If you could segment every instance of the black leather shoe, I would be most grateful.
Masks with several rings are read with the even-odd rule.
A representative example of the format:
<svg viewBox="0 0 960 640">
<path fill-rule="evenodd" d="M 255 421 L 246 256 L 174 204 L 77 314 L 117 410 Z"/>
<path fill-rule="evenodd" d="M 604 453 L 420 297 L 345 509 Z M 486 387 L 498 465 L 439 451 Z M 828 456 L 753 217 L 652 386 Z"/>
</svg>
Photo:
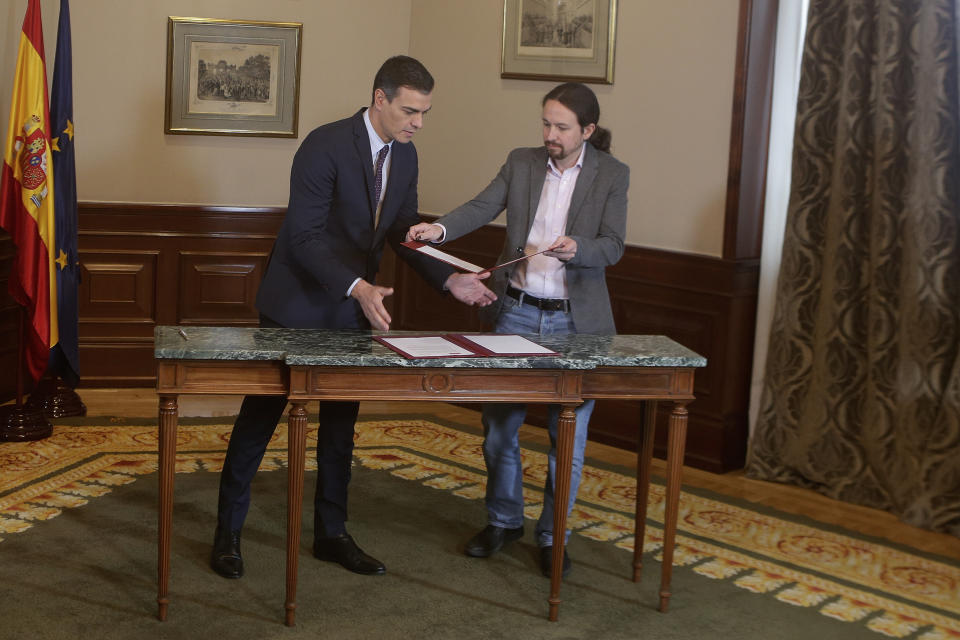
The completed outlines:
<svg viewBox="0 0 960 640">
<path fill-rule="evenodd" d="M 467 542 L 465 548 L 466 555 L 473 557 L 488 557 L 502 549 L 505 544 L 522 538 L 524 531 L 523 527 L 515 528 L 506 528 L 493 525 L 488 525 Z"/>
<path fill-rule="evenodd" d="M 352 572 L 365 575 L 383 575 L 386 571 L 384 564 L 363 552 L 358 546 L 350 535 L 344 534 L 339 536 L 328 538 L 315 538 L 313 550 L 315 557 L 321 560 L 336 562 Z"/>
<path fill-rule="evenodd" d="M 218 527 L 215 533 L 215 538 L 211 554 L 210 565 L 214 572 L 225 578 L 236 579 L 243 577 L 244 569 L 240 548 L 240 530 L 230 531 L 223 531 Z"/>
<path fill-rule="evenodd" d="M 552 577 L 552 558 L 553 546 L 540 547 L 540 560 L 541 570 L 544 576 L 548 577 Z M 564 548 L 562 567 L 562 577 L 566 578 L 572 569 L 571 561 L 566 549 Z"/>
</svg>

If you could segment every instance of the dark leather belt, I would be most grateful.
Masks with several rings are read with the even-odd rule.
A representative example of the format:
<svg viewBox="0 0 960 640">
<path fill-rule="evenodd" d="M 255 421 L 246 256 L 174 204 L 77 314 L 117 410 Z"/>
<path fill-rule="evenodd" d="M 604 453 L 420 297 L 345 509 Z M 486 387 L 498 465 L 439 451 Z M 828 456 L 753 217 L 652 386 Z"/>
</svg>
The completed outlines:
<svg viewBox="0 0 960 640">
<path fill-rule="evenodd" d="M 506 294 L 521 302 L 535 307 L 542 311 L 557 311 L 570 312 L 570 307 L 569 300 L 565 299 L 544 299 L 533 296 L 522 291 L 512 286 L 508 286 Z"/>
</svg>

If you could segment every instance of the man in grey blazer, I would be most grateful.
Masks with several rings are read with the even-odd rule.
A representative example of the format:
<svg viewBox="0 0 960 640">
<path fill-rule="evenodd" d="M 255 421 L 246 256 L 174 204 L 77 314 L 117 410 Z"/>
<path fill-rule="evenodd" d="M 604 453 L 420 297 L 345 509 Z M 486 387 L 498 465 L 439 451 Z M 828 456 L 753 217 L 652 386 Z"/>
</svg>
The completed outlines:
<svg viewBox="0 0 960 640">
<path fill-rule="evenodd" d="M 492 221 L 506 208 L 506 242 L 497 264 L 525 255 L 550 250 L 494 272 L 489 283 L 498 300 L 482 311 L 498 333 L 539 334 L 577 333 L 614 334 L 615 327 L 605 279 L 605 268 L 616 263 L 623 254 L 630 169 L 609 154 L 610 132 L 598 126 L 599 106 L 594 92 L 580 83 L 566 83 L 553 88 L 542 101 L 544 147 L 514 149 L 492 182 L 474 198 L 433 223 L 421 223 L 410 228 L 406 240 L 441 242 L 456 239 Z M 525 404 L 488 404 L 483 408 L 484 454 L 488 475 L 486 494 L 488 525 L 468 542 L 464 551 L 472 557 L 488 557 L 523 535 L 522 461 L 517 433 L 526 416 Z M 550 405 L 549 418 L 551 446 L 542 513 L 535 529 L 543 574 L 550 576 L 553 533 L 555 453 L 559 405 Z M 589 400 L 578 407 L 568 514 L 574 502 L 580 481 L 589 420 L 595 401 Z M 563 560 L 564 576 L 571 568 L 568 553 Z"/>
</svg>

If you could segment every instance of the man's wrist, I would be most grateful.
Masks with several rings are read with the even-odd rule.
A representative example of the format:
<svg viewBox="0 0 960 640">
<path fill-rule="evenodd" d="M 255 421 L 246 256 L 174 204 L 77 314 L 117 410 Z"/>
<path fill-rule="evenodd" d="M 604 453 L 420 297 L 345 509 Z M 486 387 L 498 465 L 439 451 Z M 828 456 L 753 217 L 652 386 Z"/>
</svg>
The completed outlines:
<svg viewBox="0 0 960 640">
<path fill-rule="evenodd" d="M 358 277 L 353 282 L 348 289 L 346 293 L 346 297 L 351 297 L 353 292 L 358 284 L 362 281 L 362 278 Z"/>
</svg>

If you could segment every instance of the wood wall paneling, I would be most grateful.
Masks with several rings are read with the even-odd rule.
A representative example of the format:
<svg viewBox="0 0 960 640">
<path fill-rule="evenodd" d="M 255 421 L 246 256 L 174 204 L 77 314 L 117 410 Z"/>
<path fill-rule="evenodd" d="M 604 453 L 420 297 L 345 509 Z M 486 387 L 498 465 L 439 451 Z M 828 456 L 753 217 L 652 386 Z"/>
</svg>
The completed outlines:
<svg viewBox="0 0 960 640">
<path fill-rule="evenodd" d="M 263 251 L 250 253 L 226 252 L 180 251 L 179 323 L 198 325 L 242 325 L 257 321 L 258 314 L 255 304 L 256 292 L 263 275 L 268 253 Z"/>
<path fill-rule="evenodd" d="M 15 248 L 11 237 L 4 231 L 0 229 L 0 404 L 16 397 L 16 371 L 18 364 L 18 353 L 19 307 L 8 292 L 8 284 L 14 256 Z"/>
<path fill-rule="evenodd" d="M 101 324 L 120 323 L 153 323 L 155 319 L 156 291 L 159 251 L 149 250 L 134 252 L 120 250 L 80 251 L 81 286 L 78 301 L 79 316 L 88 322 L 95 317 Z"/>
<path fill-rule="evenodd" d="M 80 370 L 83 386 L 154 386 L 156 367 L 153 357 L 153 331 L 156 324 L 182 325 L 255 325 L 259 319 L 253 301 L 283 213 L 283 209 L 208 207 L 83 203 L 80 208 L 79 246 L 82 272 L 80 291 Z"/>
<path fill-rule="evenodd" d="M 81 292 L 80 368 L 84 386 L 154 386 L 153 329 L 157 324 L 212 325 L 256 325 L 258 316 L 253 302 L 282 214 L 281 209 L 255 212 L 144 206 L 83 205 L 80 218 Z M 696 402 L 691 403 L 687 463 L 713 470 L 732 469 L 742 463 L 746 440 L 746 402 L 749 379 L 749 350 L 752 346 L 752 311 L 755 301 L 757 270 L 756 262 L 729 260 L 628 246 L 622 261 L 608 270 L 608 285 L 619 332 L 667 335 L 708 358 L 709 365 L 696 373 Z M 395 328 L 422 331 L 482 331 L 478 310 L 435 291 L 388 249 L 377 282 L 396 288 L 390 300 Z M 592 439 L 627 448 L 636 448 L 636 426 L 642 411 L 638 402 L 600 400 L 590 427 Z M 487 226 L 444 248 L 476 264 L 494 265 L 503 241 L 503 227 Z M 668 410 L 660 411 L 657 447 L 662 455 L 665 450 L 665 426 Z M 528 419 L 535 424 L 545 424 L 545 408 L 533 406 Z"/>
</svg>

